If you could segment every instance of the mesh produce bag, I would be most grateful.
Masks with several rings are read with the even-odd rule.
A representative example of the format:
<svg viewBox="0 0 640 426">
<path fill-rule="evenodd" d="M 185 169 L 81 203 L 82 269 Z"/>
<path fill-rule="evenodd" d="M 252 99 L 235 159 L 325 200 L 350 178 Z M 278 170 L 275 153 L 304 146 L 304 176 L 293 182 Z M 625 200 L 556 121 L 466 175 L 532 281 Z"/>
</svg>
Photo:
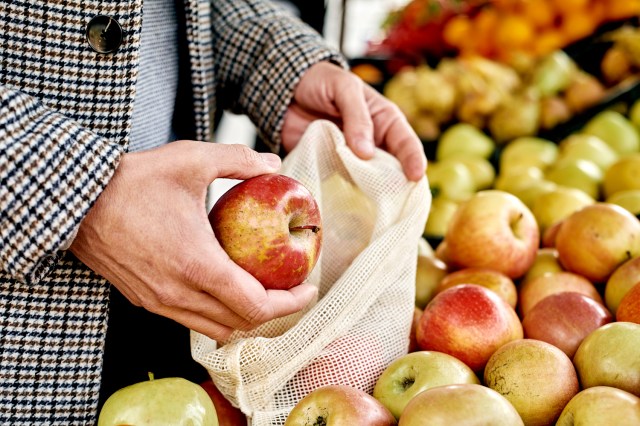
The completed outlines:
<svg viewBox="0 0 640 426">
<path fill-rule="evenodd" d="M 302 182 L 314 195 L 321 209 L 323 224 L 323 244 L 319 261 L 307 281 L 319 288 L 318 299 L 301 312 L 271 321 L 249 332 L 237 331 L 225 342 L 216 342 L 197 332 L 191 332 L 192 357 L 206 368 L 221 392 L 247 415 L 251 425 L 282 425 L 297 402 L 314 389 L 327 384 L 347 384 L 371 393 L 378 377 L 390 362 L 407 352 L 414 306 L 415 278 L 418 245 L 430 207 L 431 197 L 426 178 L 418 182 L 407 181 L 396 158 L 379 149 L 374 158 L 365 162 L 357 157 L 347 146 L 340 130 L 330 121 L 316 121 L 308 128 L 297 147 L 285 158 L 281 172 Z"/>
</svg>

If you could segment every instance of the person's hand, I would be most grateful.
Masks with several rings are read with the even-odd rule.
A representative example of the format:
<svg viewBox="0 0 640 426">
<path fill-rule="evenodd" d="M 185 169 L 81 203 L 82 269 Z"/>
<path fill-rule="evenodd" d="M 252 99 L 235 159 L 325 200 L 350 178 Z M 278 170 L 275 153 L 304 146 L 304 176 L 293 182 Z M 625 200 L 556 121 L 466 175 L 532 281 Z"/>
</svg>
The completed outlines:
<svg viewBox="0 0 640 426">
<path fill-rule="evenodd" d="M 269 320 L 299 311 L 315 297 L 316 289 L 306 283 L 289 290 L 267 290 L 255 279 L 231 260 L 216 240 L 208 219 L 205 202 L 208 185 L 218 177 L 246 179 L 256 175 L 278 172 L 281 160 L 274 154 L 260 154 L 243 145 L 227 145 L 188 141 L 179 141 L 145 152 L 125 154 L 112 179 L 82 222 L 70 249 L 82 262 L 116 286 L 129 301 L 150 311 L 172 319 L 215 340 L 225 340 L 236 329 L 249 330 Z"/>
<path fill-rule="evenodd" d="M 424 176 L 427 163 L 423 147 L 419 139 L 397 106 L 388 100 L 353 74 L 329 62 L 320 62 L 307 70 L 296 87 L 293 100 L 285 116 L 282 132 L 282 146 L 287 152 L 294 148 L 309 124 L 313 121 L 320 118 L 332 120 L 342 128 L 348 145 L 360 158 L 369 159 L 374 155 L 374 144 L 398 158 L 408 179 L 416 181 Z"/>
</svg>

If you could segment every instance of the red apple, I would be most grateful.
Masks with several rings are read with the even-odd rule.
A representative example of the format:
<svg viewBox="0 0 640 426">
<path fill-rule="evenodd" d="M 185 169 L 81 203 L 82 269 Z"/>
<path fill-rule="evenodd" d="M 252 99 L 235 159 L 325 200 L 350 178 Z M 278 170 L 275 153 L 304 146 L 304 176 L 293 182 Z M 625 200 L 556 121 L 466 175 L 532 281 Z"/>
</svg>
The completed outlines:
<svg viewBox="0 0 640 426">
<path fill-rule="evenodd" d="M 605 304 L 615 317 L 616 316 L 617 310 L 622 299 L 630 289 L 636 285 L 640 280 L 640 257 L 636 257 L 627 261 L 618 267 L 609 278 L 606 283 L 604 291 L 604 296 Z"/>
<path fill-rule="evenodd" d="M 574 355 L 573 362 L 578 373 L 582 388 L 588 388 L 596 386 L 610 386 L 624 390 L 640 397 L 640 324 L 617 321 L 605 325 L 595 330 L 585 338 Z"/>
<path fill-rule="evenodd" d="M 556 347 L 548 343 L 532 339 L 522 339 L 508 343 L 496 350 L 489 360 L 484 371 L 484 381 L 485 385 L 503 395 L 516 409 L 526 425 L 552 425 L 559 416 L 564 407 L 580 389 L 577 375 L 571 360 L 566 354 Z"/>
<path fill-rule="evenodd" d="M 408 426 L 439 425 L 443 426 L 458 425 L 523 426 L 522 420 L 513 406 L 506 398 L 490 388 L 477 384 L 453 384 L 430 388 L 416 395 L 406 406 L 399 419 L 399 426 Z"/>
<path fill-rule="evenodd" d="M 328 385 L 315 389 L 296 404 L 289 414 L 285 422 L 285 426 L 302 426 L 315 425 L 338 426 L 344 425 L 361 426 L 389 426 L 396 425 L 396 420 L 386 407 L 371 395 L 357 388 L 346 385 Z"/>
<path fill-rule="evenodd" d="M 632 323 L 640 324 L 640 280 L 638 284 L 634 285 L 626 294 L 622 299 L 618 308 L 616 316 L 617 321 L 634 322 Z"/>
<path fill-rule="evenodd" d="M 218 418 L 219 426 L 247 426 L 247 419 L 240 409 L 232 405 L 230 401 L 223 395 L 211 379 L 208 379 L 200 384 L 209 395 L 215 407 Z"/>
<path fill-rule="evenodd" d="M 583 294 L 575 292 L 559 292 L 546 297 L 539 301 L 524 317 L 522 322 L 525 337 L 544 341 L 561 349 L 568 357 L 572 358 L 583 339 L 594 330 L 612 321 L 612 315 L 602 304 Z"/>
<path fill-rule="evenodd" d="M 492 269 L 471 267 L 455 271 L 444 276 L 437 287 L 436 292 L 440 292 L 455 285 L 464 284 L 476 284 L 487 288 L 493 291 L 504 299 L 511 307 L 515 309 L 517 301 L 517 290 L 513 280 L 501 272 Z"/>
<path fill-rule="evenodd" d="M 522 283 L 519 288 L 518 301 L 519 299 L 519 313 L 523 319 L 533 307 L 544 298 L 553 294 L 570 291 L 583 294 L 593 299 L 599 303 L 602 303 L 602 299 L 596 287 L 587 279 L 577 274 L 563 271 L 561 272 L 547 273 Z"/>
<path fill-rule="evenodd" d="M 514 195 L 500 190 L 484 190 L 476 193 L 470 199 L 459 206 L 448 227 L 444 240 L 448 243 L 447 255 L 458 268 L 469 267 L 483 267 L 499 271 L 513 279 L 522 276 L 533 263 L 540 241 L 539 229 L 535 218 L 527 206 Z"/>
<path fill-rule="evenodd" d="M 556 237 L 555 241 L 561 263 L 566 270 L 580 274 L 595 283 L 605 283 L 615 269 L 628 260 L 640 255 L 640 221 L 626 209 L 614 204 L 599 202 L 582 208 L 564 219 Z"/>
<path fill-rule="evenodd" d="M 410 330 L 409 343 L 408 352 L 414 352 L 419 349 L 417 341 L 417 326 L 419 322 L 423 312 L 424 311 L 415 305 L 414 312 L 412 322 Z"/>
<path fill-rule="evenodd" d="M 288 289 L 302 283 L 312 271 L 318 259 L 322 243 L 322 225 L 319 207 L 310 191 L 300 182 L 292 178 L 278 174 L 267 174 L 251 178 L 237 184 L 222 195 L 214 205 L 209 214 L 209 220 L 217 239 L 232 260 L 251 274 L 268 289 Z"/>
<path fill-rule="evenodd" d="M 522 325 L 515 311 L 496 293 L 484 287 L 473 284 L 462 284 L 447 289 L 435 296 L 425 308 L 417 329 L 417 339 L 420 349 L 443 352 L 458 358 L 475 371 L 480 371 L 495 350 L 506 343 L 523 337 Z"/>
</svg>

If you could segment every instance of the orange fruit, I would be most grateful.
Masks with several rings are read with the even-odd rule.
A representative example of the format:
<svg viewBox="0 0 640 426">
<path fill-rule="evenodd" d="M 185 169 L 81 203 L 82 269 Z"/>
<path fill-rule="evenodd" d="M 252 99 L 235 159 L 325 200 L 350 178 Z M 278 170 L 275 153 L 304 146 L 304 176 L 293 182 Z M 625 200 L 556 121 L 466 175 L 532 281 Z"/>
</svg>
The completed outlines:
<svg viewBox="0 0 640 426">
<path fill-rule="evenodd" d="M 471 34 L 472 26 L 472 20 L 466 15 L 456 15 L 447 21 L 443 30 L 443 40 L 450 45 L 456 47 L 461 47 Z"/>
<path fill-rule="evenodd" d="M 545 31 L 537 36 L 533 43 L 533 48 L 532 46 L 533 53 L 537 56 L 543 56 L 563 47 L 566 45 L 566 39 L 564 35 L 559 31 L 550 29 Z"/>
<path fill-rule="evenodd" d="M 539 28 L 550 27 L 554 22 L 556 15 L 556 11 L 548 0 L 524 0 L 521 4 L 519 11 L 534 27 Z"/>
<path fill-rule="evenodd" d="M 574 12 L 577 10 L 583 9 L 588 6 L 591 0 L 557 0 L 553 2 L 553 4 L 556 10 L 560 13 L 565 14 L 569 14 Z"/>
<path fill-rule="evenodd" d="M 562 16 L 562 21 L 560 27 L 561 32 L 564 34 L 569 42 L 577 40 L 588 36 L 595 31 L 599 23 L 592 15 L 585 10 L 576 10 L 575 12 L 568 14 Z"/>
<path fill-rule="evenodd" d="M 510 14 L 505 14 L 499 21 L 496 30 L 495 37 L 496 45 L 502 48 L 509 48 L 526 46 L 528 44 L 534 39 L 534 30 L 530 22 L 521 16 Z"/>
<path fill-rule="evenodd" d="M 613 20 L 618 20 L 640 15 L 640 0 L 609 0 L 605 9 L 606 13 L 606 18 Z"/>
</svg>

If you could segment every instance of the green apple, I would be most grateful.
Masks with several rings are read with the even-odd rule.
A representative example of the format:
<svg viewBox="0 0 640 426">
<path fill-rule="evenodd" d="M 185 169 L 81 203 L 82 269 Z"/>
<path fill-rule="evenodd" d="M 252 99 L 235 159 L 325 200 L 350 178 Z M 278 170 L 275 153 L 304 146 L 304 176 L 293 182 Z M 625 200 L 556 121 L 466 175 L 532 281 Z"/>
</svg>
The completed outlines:
<svg viewBox="0 0 640 426">
<path fill-rule="evenodd" d="M 156 426 L 165 425 L 169 426 L 186 425 L 218 426 L 218 420 L 215 407 L 207 391 L 199 385 L 180 377 L 174 377 L 155 379 L 150 375 L 151 380 L 134 384 L 123 388 L 115 392 L 108 398 L 100 412 L 97 426 L 135 425 L 140 426 L 145 425 Z"/>
<path fill-rule="evenodd" d="M 636 128 L 640 130 L 640 100 L 635 100 L 637 101 L 634 101 L 629 110 L 628 115 L 629 120 L 633 123 Z"/>
<path fill-rule="evenodd" d="M 524 166 L 520 168 L 512 168 L 504 170 L 501 170 L 494 183 L 494 189 L 508 192 L 514 194 L 523 189 L 544 180 L 544 172 L 538 166 Z"/>
<path fill-rule="evenodd" d="M 579 69 L 573 59 L 566 53 L 562 50 L 558 49 L 541 58 L 532 71 L 531 80 L 532 86 L 538 89 L 541 96 L 553 96 L 565 90 L 572 82 Z"/>
<path fill-rule="evenodd" d="M 458 207 L 458 202 L 442 197 L 434 197 L 431 206 L 424 230 L 424 235 L 428 237 L 443 237 L 446 233 L 449 224 Z"/>
<path fill-rule="evenodd" d="M 542 180 L 533 181 L 526 185 L 514 188 L 510 192 L 521 200 L 528 208 L 532 209 L 534 200 L 540 195 L 544 193 L 550 192 L 556 189 L 558 185 L 545 179 L 540 179 Z"/>
<path fill-rule="evenodd" d="M 503 148 L 499 158 L 499 170 L 500 174 L 512 168 L 518 169 L 532 166 L 537 167 L 543 170 L 555 162 L 557 159 L 559 151 L 558 145 L 549 140 L 537 137 L 529 136 L 531 137 L 520 137 L 513 140 Z"/>
<path fill-rule="evenodd" d="M 562 350 L 548 343 L 539 340 L 529 339 L 520 339 L 508 343 L 497 349 L 490 358 L 484 370 L 484 381 L 485 385 L 503 395 L 515 408 L 526 425 L 546 425 L 553 424 L 560 414 L 564 407 L 580 389 L 577 375 L 571 360 Z"/>
<path fill-rule="evenodd" d="M 603 192 L 606 199 L 617 192 L 632 189 L 640 189 L 640 153 L 633 153 L 621 158 L 608 168 L 604 175 L 603 184 Z"/>
<path fill-rule="evenodd" d="M 587 134 L 597 136 L 607 143 L 619 155 L 621 156 L 640 151 L 640 139 L 638 131 L 626 117 L 617 111 L 610 110 L 606 110 L 599 113 L 587 122 L 587 124 L 582 128 L 581 132 Z"/>
<path fill-rule="evenodd" d="M 423 310 L 426 305 L 434 296 L 441 280 L 448 272 L 447 266 L 443 261 L 432 256 L 428 256 L 418 255 L 417 263 L 416 278 L 415 305 Z"/>
<path fill-rule="evenodd" d="M 639 354 L 640 342 L 640 324 L 616 321 L 605 325 L 591 332 L 581 343 L 573 359 L 574 364 L 579 376 L 580 382 L 583 388 L 588 388 L 596 386 L 611 386 L 631 393 L 640 397 L 640 358 Z"/>
<path fill-rule="evenodd" d="M 610 166 L 618 160 L 619 156 L 609 145 L 597 136 L 587 134 L 575 133 L 560 141 L 559 148 L 559 152 L 558 161 L 563 161 L 580 159 L 593 161 L 602 171 L 607 170 Z"/>
<path fill-rule="evenodd" d="M 426 172 L 429 185 L 435 197 L 443 197 L 455 201 L 462 201 L 467 199 L 476 192 L 475 182 L 473 176 L 467 166 L 461 162 L 450 160 L 451 161 L 436 162 L 430 163 Z"/>
<path fill-rule="evenodd" d="M 562 161 L 558 161 L 546 171 L 545 176 L 546 179 L 559 185 L 582 190 L 592 198 L 596 200 L 600 198 L 600 187 L 603 180 L 603 172 L 595 163 L 589 160 L 581 159 L 566 159 Z"/>
<path fill-rule="evenodd" d="M 640 257 L 635 257 L 628 260 L 618 267 L 611 275 L 605 284 L 604 295 L 605 304 L 612 313 L 615 316 L 621 301 L 631 288 L 640 281 Z"/>
<path fill-rule="evenodd" d="M 493 184 L 496 176 L 496 172 L 494 167 L 489 160 L 481 157 L 462 157 L 454 159 L 460 162 L 467 166 L 472 175 L 475 184 L 476 190 L 489 189 Z"/>
<path fill-rule="evenodd" d="M 439 139 L 436 151 L 436 160 L 440 161 L 449 158 L 472 157 L 478 157 L 488 159 L 494 151 L 496 147 L 496 143 L 488 136 L 476 127 L 467 123 L 460 122 L 452 125 L 443 132 Z"/>
<path fill-rule="evenodd" d="M 415 396 L 406 406 L 399 419 L 398 426 L 423 426 L 427 424 L 431 426 L 471 425 L 514 426 L 524 426 L 522 420 L 515 409 L 506 398 L 488 387 L 477 384 L 454 384 L 431 388 L 424 391 Z"/>
<path fill-rule="evenodd" d="M 445 353 L 434 351 L 417 351 L 405 355 L 398 358 L 390 364 L 377 379 L 373 392 L 373 396 L 389 409 L 396 418 L 400 418 L 402 412 L 411 399 L 421 392 L 437 386 L 468 383 L 480 384 L 478 377 L 468 366 L 458 359 Z"/>
<path fill-rule="evenodd" d="M 561 272 L 564 270 L 559 261 L 557 250 L 553 247 L 543 247 L 538 249 L 535 259 L 532 265 L 527 271 L 520 281 L 520 285 L 537 277 L 547 273 Z"/>
<path fill-rule="evenodd" d="M 312 426 L 316 425 L 337 426 L 347 425 L 358 426 L 396 426 L 396 420 L 386 407 L 370 394 L 358 388 L 347 385 L 326 385 L 315 389 L 309 393 L 296 404 L 287 417 L 284 426 Z"/>
<path fill-rule="evenodd" d="M 631 189 L 625 190 L 618 191 L 614 193 L 605 200 L 606 202 L 619 205 L 627 210 L 631 213 L 637 216 L 640 215 L 640 189 Z"/>
<path fill-rule="evenodd" d="M 594 425 L 640 425 L 640 398 L 628 392 L 609 386 L 595 386 L 581 391 L 573 397 L 565 407 L 557 421 L 555 426 Z"/>
<path fill-rule="evenodd" d="M 597 201 L 580 189 L 558 186 L 554 189 L 540 194 L 533 200 L 531 209 L 543 234 L 547 229 L 567 217 L 574 212 Z"/>
</svg>

